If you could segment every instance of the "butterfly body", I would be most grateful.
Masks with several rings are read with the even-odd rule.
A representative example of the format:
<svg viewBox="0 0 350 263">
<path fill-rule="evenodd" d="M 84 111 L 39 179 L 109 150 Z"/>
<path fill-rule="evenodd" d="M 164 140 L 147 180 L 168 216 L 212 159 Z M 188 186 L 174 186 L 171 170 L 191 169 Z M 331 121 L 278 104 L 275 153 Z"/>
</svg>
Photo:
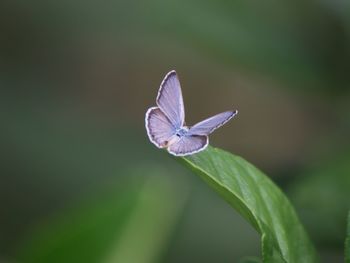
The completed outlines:
<svg viewBox="0 0 350 263">
<path fill-rule="evenodd" d="M 159 148 L 167 148 L 168 152 L 176 156 L 184 156 L 196 153 L 203 150 L 208 146 L 209 140 L 208 135 L 216 129 L 224 124 L 237 114 L 237 111 L 229 111 L 218 114 L 201 122 L 198 123 L 191 127 L 185 126 L 185 117 L 182 93 L 179 80 L 175 71 L 170 71 L 165 77 L 161 84 L 156 101 L 157 103 L 157 107 L 152 107 L 147 110 L 145 120 L 147 133 L 151 142 Z"/>
<path fill-rule="evenodd" d="M 189 128 L 185 126 L 183 127 L 182 127 L 176 130 L 176 131 L 175 135 L 179 137 L 182 137 L 187 135 L 189 130 Z"/>
</svg>

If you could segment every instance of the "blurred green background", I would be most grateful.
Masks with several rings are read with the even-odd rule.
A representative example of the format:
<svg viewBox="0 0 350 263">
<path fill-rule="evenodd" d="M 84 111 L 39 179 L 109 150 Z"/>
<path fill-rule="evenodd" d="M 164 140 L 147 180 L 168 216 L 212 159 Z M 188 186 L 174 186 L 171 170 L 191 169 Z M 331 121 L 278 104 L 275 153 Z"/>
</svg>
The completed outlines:
<svg viewBox="0 0 350 263">
<path fill-rule="evenodd" d="M 242 156 L 263 170 L 287 192 L 321 255 L 323 262 L 342 262 L 347 211 L 350 207 L 350 76 L 350 2 L 339 0 L 271 0 L 199 1 L 195 0 L 107 1 L 4 1 L 0 3 L 0 104 L 1 124 L 0 221 L 0 262 L 131 262 L 237 262 L 244 256 L 260 256 L 259 236 L 245 221 L 201 181 L 182 167 L 165 152 L 157 150 L 148 140 L 144 127 L 144 115 L 147 107 L 154 105 L 157 90 L 162 79 L 169 70 L 176 69 L 182 84 L 188 125 L 216 113 L 230 109 L 239 109 L 238 117 L 211 136 L 211 144 Z"/>
</svg>

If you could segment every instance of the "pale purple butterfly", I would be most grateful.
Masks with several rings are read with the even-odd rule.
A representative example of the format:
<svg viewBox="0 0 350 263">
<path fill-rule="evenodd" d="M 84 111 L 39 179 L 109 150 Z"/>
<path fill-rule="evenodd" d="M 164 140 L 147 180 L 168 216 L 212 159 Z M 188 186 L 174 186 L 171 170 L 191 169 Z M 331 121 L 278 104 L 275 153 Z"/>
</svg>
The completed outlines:
<svg viewBox="0 0 350 263">
<path fill-rule="evenodd" d="M 236 115 L 239 111 L 229 111 L 218 114 L 194 125 L 195 126 L 189 127 L 185 126 L 185 119 L 184 106 L 181 88 L 179 80 L 175 71 L 173 70 L 166 75 L 162 82 L 156 99 L 157 107 L 152 107 L 147 110 L 145 120 L 147 133 L 151 142 L 159 148 L 167 148 L 168 152 L 176 156 L 184 156 L 200 152 L 208 146 L 209 140 L 208 135 L 218 128 L 223 125 Z"/>
</svg>

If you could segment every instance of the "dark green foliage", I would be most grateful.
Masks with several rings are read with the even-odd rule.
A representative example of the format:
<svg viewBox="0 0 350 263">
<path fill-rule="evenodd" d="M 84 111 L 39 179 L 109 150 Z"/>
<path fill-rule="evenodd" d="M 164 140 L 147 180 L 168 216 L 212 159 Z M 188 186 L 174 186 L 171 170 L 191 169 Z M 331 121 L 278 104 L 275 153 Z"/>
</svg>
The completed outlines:
<svg viewBox="0 0 350 263">
<path fill-rule="evenodd" d="M 20 262 L 29 263 L 71 263 L 81 262 L 90 263 L 102 262 L 125 263 L 152 263 L 158 260 L 168 239 L 169 233 L 173 227 L 183 203 L 185 196 L 175 198 L 176 193 L 171 182 L 165 177 L 153 176 L 144 183 L 130 183 L 121 189 L 117 187 L 98 198 L 70 212 L 66 213 L 35 233 L 25 244 L 19 255 Z"/>
</svg>

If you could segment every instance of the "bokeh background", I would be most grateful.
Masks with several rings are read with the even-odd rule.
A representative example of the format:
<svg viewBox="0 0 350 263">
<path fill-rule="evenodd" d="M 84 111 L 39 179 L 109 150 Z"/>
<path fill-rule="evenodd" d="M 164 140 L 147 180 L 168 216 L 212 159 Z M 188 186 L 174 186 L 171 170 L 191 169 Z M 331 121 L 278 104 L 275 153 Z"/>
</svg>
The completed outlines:
<svg viewBox="0 0 350 263">
<path fill-rule="evenodd" d="M 245 221 L 198 178 L 185 169 L 165 152 L 157 150 L 148 140 L 144 127 L 144 115 L 147 107 L 154 105 L 157 90 L 162 79 L 169 70 L 176 69 L 182 84 L 188 124 L 192 124 L 215 113 L 230 109 L 239 109 L 239 116 L 211 136 L 211 144 L 243 157 L 264 171 L 288 194 L 324 262 L 343 262 L 346 215 L 350 200 L 350 76 L 350 3 L 342 0 L 254 0 L 216 1 L 203 0 L 97 1 L 4 1 L 0 3 L 0 105 L 1 123 L 0 220 L 0 262 L 92 262 L 128 262 L 132 263 L 173 262 L 237 262 L 245 256 L 260 256 L 259 236 Z"/>
</svg>

